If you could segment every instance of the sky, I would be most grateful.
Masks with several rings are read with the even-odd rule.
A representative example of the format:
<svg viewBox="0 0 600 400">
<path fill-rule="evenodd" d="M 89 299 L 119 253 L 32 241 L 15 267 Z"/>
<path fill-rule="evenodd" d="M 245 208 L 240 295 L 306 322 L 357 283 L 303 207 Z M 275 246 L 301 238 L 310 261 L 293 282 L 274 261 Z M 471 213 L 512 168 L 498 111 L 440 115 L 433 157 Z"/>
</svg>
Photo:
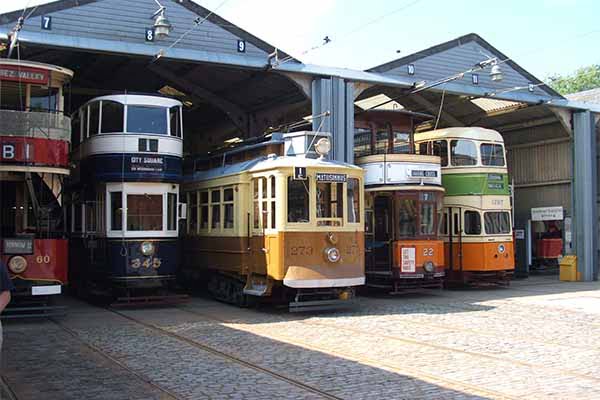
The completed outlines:
<svg viewBox="0 0 600 400">
<path fill-rule="evenodd" d="M 357 69 L 367 69 L 469 33 L 476 33 L 541 80 L 556 74 L 570 74 L 580 67 L 600 63 L 599 43 L 600 39 L 600 0 L 451 0 L 301 0 L 194 0 L 199 4 L 271 44 L 307 63 Z M 47 0 L 0 0 L 0 13 L 47 3 Z M 325 35 L 332 39 L 328 45 L 322 45 Z M 163 0 L 167 7 L 170 1 Z"/>
</svg>

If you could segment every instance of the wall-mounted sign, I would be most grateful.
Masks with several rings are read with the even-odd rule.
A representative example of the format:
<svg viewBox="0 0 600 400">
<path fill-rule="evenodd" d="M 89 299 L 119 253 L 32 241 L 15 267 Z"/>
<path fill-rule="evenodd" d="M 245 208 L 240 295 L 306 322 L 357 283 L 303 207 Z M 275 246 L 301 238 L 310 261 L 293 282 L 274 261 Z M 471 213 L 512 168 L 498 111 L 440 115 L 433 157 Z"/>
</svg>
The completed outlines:
<svg viewBox="0 0 600 400">
<path fill-rule="evenodd" d="M 531 217 L 532 221 L 546 221 L 559 220 L 563 220 L 564 216 L 563 209 L 562 205 L 557 207 L 549 207 L 531 208 Z"/>
<path fill-rule="evenodd" d="M 438 176 L 438 175 L 437 171 L 433 170 L 411 170 L 411 176 L 414 177 L 419 177 L 434 178 Z"/>
<path fill-rule="evenodd" d="M 47 85 L 49 80 L 48 71 L 28 67 L 12 65 L 0 65 L 0 80 L 11 81 L 43 85 Z"/>
<path fill-rule="evenodd" d="M 305 167 L 295 167 L 294 170 L 294 180 L 306 180 L 307 178 L 307 172 Z"/>
<path fill-rule="evenodd" d="M 246 41 L 242 40 L 238 40 L 237 43 L 237 51 L 241 53 L 245 53 L 246 51 Z"/>
<path fill-rule="evenodd" d="M 525 238 L 525 230 L 521 229 L 515 229 L 515 239 L 520 240 L 526 239 Z"/>
<path fill-rule="evenodd" d="M 145 31 L 145 41 L 150 42 L 154 42 L 155 37 L 155 33 L 154 28 L 146 28 Z"/>
<path fill-rule="evenodd" d="M 7 238 L 3 240 L 3 253 L 9 255 L 28 255 L 33 254 L 33 238 Z"/>
<path fill-rule="evenodd" d="M 130 168 L 131 172 L 164 172 L 164 161 L 163 157 L 141 156 L 132 156 L 130 160 Z"/>
<path fill-rule="evenodd" d="M 347 181 L 347 175 L 345 174 L 322 173 L 317 173 L 316 176 L 316 181 L 319 182 L 327 182 L 342 183 Z"/>
<path fill-rule="evenodd" d="M 50 16 L 42 16 L 41 21 L 41 29 L 46 30 L 52 30 L 52 17 Z"/>
</svg>

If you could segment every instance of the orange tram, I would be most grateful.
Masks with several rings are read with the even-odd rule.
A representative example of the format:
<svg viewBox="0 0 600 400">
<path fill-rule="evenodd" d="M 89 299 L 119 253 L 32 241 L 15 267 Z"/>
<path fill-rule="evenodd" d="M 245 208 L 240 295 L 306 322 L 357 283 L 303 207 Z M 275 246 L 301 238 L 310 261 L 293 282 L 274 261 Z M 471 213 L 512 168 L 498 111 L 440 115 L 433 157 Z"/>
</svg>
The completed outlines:
<svg viewBox="0 0 600 400">
<path fill-rule="evenodd" d="M 68 157 L 71 128 L 70 119 L 64 115 L 63 86 L 71 80 L 74 72 L 57 66 L 17 60 L 1 59 L 0 65 L 0 258 L 6 266 L 16 288 L 11 306 L 7 311 L 9 316 L 24 315 L 28 316 L 49 315 L 63 312 L 62 308 L 50 306 L 50 299 L 62 293 L 68 277 L 68 242 L 66 234 L 65 211 L 63 204 L 63 183 L 69 172 Z"/>
<path fill-rule="evenodd" d="M 444 191 L 441 181 L 440 158 L 436 156 L 415 154 L 413 127 L 415 121 L 426 121 L 431 116 L 399 110 L 371 110 L 355 115 L 354 156 L 356 164 L 365 170 L 365 216 L 366 283 L 368 287 L 390 289 L 393 294 L 409 290 L 429 288 L 442 288 L 445 274 L 444 243 L 439 234 Z"/>
</svg>

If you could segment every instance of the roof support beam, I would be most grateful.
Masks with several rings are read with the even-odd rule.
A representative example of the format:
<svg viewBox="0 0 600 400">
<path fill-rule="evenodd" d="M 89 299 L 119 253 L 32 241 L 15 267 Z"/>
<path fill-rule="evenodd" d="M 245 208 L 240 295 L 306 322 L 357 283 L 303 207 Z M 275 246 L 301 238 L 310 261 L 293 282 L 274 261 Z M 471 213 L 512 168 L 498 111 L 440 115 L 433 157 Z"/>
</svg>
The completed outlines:
<svg viewBox="0 0 600 400">
<path fill-rule="evenodd" d="M 223 111 L 230 119 L 235 126 L 245 135 L 249 134 L 248 116 L 246 112 L 237 105 L 228 101 L 209 91 L 186 79 L 182 78 L 165 68 L 152 63 L 148 68 L 159 76 L 169 81 L 183 91 L 190 95 L 190 97 L 207 101 Z"/>
<path fill-rule="evenodd" d="M 548 107 L 554 113 L 561 124 L 571 139 L 573 136 L 572 115 L 571 111 L 562 108 Z"/>
<path fill-rule="evenodd" d="M 529 128 L 550 124 L 558 122 L 556 117 L 545 117 L 547 118 L 542 118 L 519 123 L 510 124 L 501 126 L 495 126 L 489 127 L 502 133 Z"/>
<path fill-rule="evenodd" d="M 437 115 L 440 111 L 439 107 L 430 102 L 419 94 L 413 94 L 410 98 L 420 105 L 426 108 L 428 112 L 433 113 L 431 114 Z M 452 127 L 457 127 L 464 126 L 464 123 L 460 121 L 454 117 L 450 114 L 442 110 L 440 119 L 447 124 Z"/>
</svg>

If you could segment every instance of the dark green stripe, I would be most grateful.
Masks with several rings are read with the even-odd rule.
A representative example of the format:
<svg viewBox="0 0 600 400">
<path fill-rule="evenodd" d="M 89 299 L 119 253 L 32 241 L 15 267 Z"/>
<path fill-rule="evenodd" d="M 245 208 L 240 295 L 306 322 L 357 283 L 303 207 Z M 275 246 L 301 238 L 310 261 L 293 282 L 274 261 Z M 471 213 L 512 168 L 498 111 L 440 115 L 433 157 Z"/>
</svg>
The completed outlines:
<svg viewBox="0 0 600 400">
<path fill-rule="evenodd" d="M 476 195 L 510 195 L 509 189 L 508 174 L 490 173 L 466 173 L 464 174 L 442 174 L 442 183 L 446 191 L 445 196 Z"/>
</svg>

